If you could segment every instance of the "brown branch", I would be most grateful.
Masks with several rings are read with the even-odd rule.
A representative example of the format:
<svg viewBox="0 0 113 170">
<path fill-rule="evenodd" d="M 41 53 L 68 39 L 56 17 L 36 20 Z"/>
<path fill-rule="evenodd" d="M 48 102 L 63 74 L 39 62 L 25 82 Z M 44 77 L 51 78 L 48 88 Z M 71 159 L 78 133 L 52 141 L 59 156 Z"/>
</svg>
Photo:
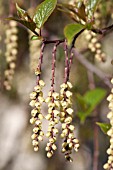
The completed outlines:
<svg viewBox="0 0 113 170">
<path fill-rule="evenodd" d="M 93 121 L 94 127 L 94 131 L 93 129 L 94 133 L 94 138 L 93 142 L 94 148 L 93 161 L 93 170 L 98 170 L 98 165 L 99 161 L 98 163 L 99 159 L 99 134 L 98 125 L 97 127 L 96 122 L 98 122 L 98 112 L 96 109 L 94 112 L 95 116 L 94 123 Z"/>
<path fill-rule="evenodd" d="M 43 42 L 46 44 L 50 44 L 54 43 L 52 44 L 57 43 L 59 44 L 65 42 L 65 39 L 59 40 L 48 40 L 44 39 Z"/>
<path fill-rule="evenodd" d="M 111 90 L 112 86 L 112 85 L 110 81 L 110 75 L 105 73 L 104 73 L 94 65 L 90 63 L 87 59 L 84 59 L 86 58 L 75 49 L 73 49 L 73 52 L 75 57 L 81 64 L 85 66 L 85 68 L 86 68 L 90 71 L 95 74 L 102 80 L 103 80 L 103 81 Z"/>
<path fill-rule="evenodd" d="M 75 35 L 72 42 L 71 49 L 75 46 L 75 42 L 76 40 L 82 32 L 84 32 L 85 29 L 83 29 Z"/>
<path fill-rule="evenodd" d="M 99 138 L 98 125 L 97 127 L 96 122 L 98 122 L 99 117 L 97 109 L 97 107 L 93 113 L 93 131 L 94 135 L 93 140 L 93 149 L 94 147 L 93 156 L 93 170 L 98 170 L 98 165 L 99 161 L 98 163 L 99 159 Z M 87 73 L 89 82 L 89 88 L 90 90 L 95 89 L 95 85 L 94 74 L 90 71 L 88 69 Z"/>
<path fill-rule="evenodd" d="M 97 34 L 106 34 L 113 30 L 113 24 L 109 26 L 102 29 L 94 29 L 96 28 L 90 29 Z"/>
</svg>

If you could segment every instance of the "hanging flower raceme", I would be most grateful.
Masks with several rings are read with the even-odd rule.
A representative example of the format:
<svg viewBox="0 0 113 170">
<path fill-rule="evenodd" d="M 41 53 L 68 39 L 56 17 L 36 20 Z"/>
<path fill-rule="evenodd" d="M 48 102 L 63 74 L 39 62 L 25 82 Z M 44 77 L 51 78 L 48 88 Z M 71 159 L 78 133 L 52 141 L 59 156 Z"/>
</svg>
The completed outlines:
<svg viewBox="0 0 113 170">
<path fill-rule="evenodd" d="M 33 107 L 33 111 L 32 109 L 31 114 L 32 118 L 30 119 L 30 123 L 34 125 L 33 132 L 32 137 L 31 135 L 32 140 L 32 144 L 34 147 L 34 151 L 38 151 L 39 147 L 39 141 L 42 141 L 43 140 L 43 136 L 44 134 L 42 130 L 42 122 L 43 116 L 41 112 L 41 106 L 44 101 L 42 89 L 45 85 L 44 81 L 40 79 L 41 73 L 41 68 L 43 57 L 44 46 L 46 45 L 42 44 L 41 54 L 40 55 L 39 64 L 35 72 L 35 74 L 37 78 L 36 86 L 35 86 L 33 91 L 30 95 L 31 103 L 30 101 L 30 106 Z"/>
<path fill-rule="evenodd" d="M 69 61 L 68 56 L 67 46 L 65 43 L 65 49 L 64 47 L 65 55 L 65 76 L 64 83 L 59 87 L 61 87 L 60 94 L 61 102 L 60 100 L 61 106 L 60 120 L 62 124 L 62 129 L 61 138 L 63 138 L 62 151 L 65 155 L 65 157 L 68 161 L 72 162 L 72 158 L 70 157 L 70 153 L 71 155 L 73 148 L 77 153 L 79 146 L 79 141 L 74 136 L 74 129 L 75 129 L 73 125 L 72 124 L 73 115 L 72 102 L 72 92 L 70 91 L 72 87 L 72 85 L 69 81 L 70 64 L 72 63 L 72 58 L 73 54 L 72 53 Z"/>
<path fill-rule="evenodd" d="M 4 82 L 4 86 L 6 89 L 7 90 L 11 90 L 11 86 L 13 77 L 14 75 L 16 65 L 15 61 L 16 62 L 18 51 L 18 42 L 17 44 L 18 37 L 18 33 L 17 22 L 15 21 L 10 21 L 8 27 L 6 31 L 6 37 L 5 41 L 6 45 L 6 51 L 5 56 L 6 58 L 7 68 L 4 73 L 5 78 Z"/>
<path fill-rule="evenodd" d="M 107 117 L 110 121 L 111 127 L 109 131 L 107 133 L 110 138 L 110 146 L 107 151 L 107 153 L 109 156 L 108 155 L 108 160 L 106 164 L 105 164 L 103 168 L 106 170 L 112 170 L 113 168 L 113 89 L 112 87 L 111 93 L 108 97 L 107 100 L 109 101 L 109 105 L 108 106 L 110 110 L 110 111 L 107 116 Z M 112 85 L 113 83 L 113 78 L 111 81 Z"/>
<path fill-rule="evenodd" d="M 53 155 L 54 152 L 57 148 L 56 143 L 55 145 L 56 141 L 58 132 L 58 128 L 56 126 L 59 122 L 59 114 L 60 112 L 58 110 L 60 105 L 59 102 L 59 94 L 57 92 L 56 93 L 54 89 L 55 79 L 54 81 L 55 75 L 55 71 L 56 55 L 56 51 L 58 43 L 57 42 L 54 46 L 52 54 L 52 74 L 51 85 L 51 89 L 49 93 L 48 92 L 48 96 L 45 101 L 48 105 L 48 113 L 46 117 L 46 118 L 49 122 L 49 125 L 48 130 L 46 135 L 49 139 L 49 140 L 46 147 L 47 155 L 48 159 L 49 158 Z"/>
<path fill-rule="evenodd" d="M 78 138 L 77 140 L 74 136 L 74 131 L 75 127 L 72 124 L 73 115 L 72 102 L 72 92 L 69 90 L 72 88 L 72 84 L 68 81 L 67 83 L 63 83 L 61 86 L 60 94 L 61 98 L 61 109 L 60 120 L 62 124 L 62 129 L 61 138 L 65 139 L 64 140 L 63 144 L 62 145 L 62 152 L 65 153 L 65 158 L 71 162 L 72 161 L 72 157 L 71 159 L 70 155 L 72 153 L 72 149 L 73 149 L 77 152 L 79 147 L 79 143 Z"/>
<path fill-rule="evenodd" d="M 55 126 L 58 124 L 59 120 L 59 113 L 61 113 L 57 110 L 59 105 L 59 94 L 55 92 L 50 91 L 48 95 L 48 96 L 45 101 L 48 105 L 48 113 L 46 117 L 46 118 L 49 122 L 49 125 L 48 130 L 46 135 L 49 139 L 49 140 L 46 147 L 47 155 L 48 159 L 49 158 L 53 155 L 54 152 L 57 148 L 56 143 L 55 145 L 56 141 L 58 132 L 58 128 Z"/>
<path fill-rule="evenodd" d="M 34 109 L 30 112 L 32 117 L 30 120 L 31 124 L 34 124 L 33 133 L 31 137 L 33 141 L 32 142 L 35 151 L 38 151 L 39 147 L 39 141 L 43 141 L 43 136 L 44 134 L 42 130 L 42 119 L 45 117 L 49 122 L 48 129 L 46 135 L 48 139 L 48 141 L 45 149 L 47 152 L 47 157 L 49 158 L 53 156 L 54 152 L 57 148 L 57 137 L 59 132 L 58 128 L 58 124 L 60 121 L 62 128 L 61 137 L 63 138 L 62 151 L 65 155 L 66 160 L 72 162 L 72 158 L 70 157 L 70 153 L 71 155 L 73 148 L 77 153 L 79 146 L 79 141 L 74 136 L 74 127 L 72 124 L 73 115 L 72 102 L 72 93 L 71 91 L 72 85 L 69 81 L 69 74 L 71 67 L 73 57 L 73 53 L 71 52 L 70 58 L 68 58 L 68 53 L 67 42 L 61 41 L 56 41 L 56 42 L 53 48 L 52 55 L 52 73 L 51 84 L 51 88 L 46 99 L 44 101 L 42 89 L 44 87 L 45 83 L 40 79 L 41 73 L 41 66 L 43 59 L 43 54 L 45 45 L 50 41 L 44 41 L 42 44 L 41 53 L 39 61 L 39 64 L 35 72 L 35 73 L 37 77 L 37 84 L 34 88 L 33 92 L 29 95 L 31 100 L 30 104 L 33 108 Z M 65 48 L 64 47 L 65 59 L 65 77 L 64 82 L 61 86 L 60 94 L 56 92 L 54 87 L 55 85 L 55 74 L 56 60 L 56 56 L 57 46 L 61 43 L 63 43 Z M 43 102 L 45 102 L 48 106 L 48 112 L 46 116 L 42 115 L 41 111 L 41 107 Z"/>
<path fill-rule="evenodd" d="M 96 59 L 99 61 L 105 62 L 106 60 L 106 54 L 102 51 L 101 47 L 102 49 L 102 46 L 100 42 L 98 41 L 97 34 L 91 31 L 86 30 L 84 31 L 85 33 L 86 38 L 88 41 L 88 48 L 92 51 L 90 52 L 94 52 L 95 58 Z"/>
</svg>

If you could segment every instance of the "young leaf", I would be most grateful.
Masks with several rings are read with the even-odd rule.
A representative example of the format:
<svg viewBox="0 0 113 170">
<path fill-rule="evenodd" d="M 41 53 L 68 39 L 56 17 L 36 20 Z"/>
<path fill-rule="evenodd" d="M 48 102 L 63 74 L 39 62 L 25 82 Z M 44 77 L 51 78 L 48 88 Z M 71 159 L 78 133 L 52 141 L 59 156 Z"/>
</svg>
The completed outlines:
<svg viewBox="0 0 113 170">
<path fill-rule="evenodd" d="M 79 33 L 81 30 L 85 28 L 85 26 L 81 24 L 77 23 L 75 24 L 68 24 L 64 29 L 64 34 L 67 39 L 69 46 L 71 44 L 73 40 L 75 35 Z"/>
<path fill-rule="evenodd" d="M 87 111 L 89 108 L 90 107 L 86 102 L 84 98 L 84 96 L 82 96 L 79 94 L 77 94 L 76 97 L 77 111 L 78 109 L 77 115 L 80 119 L 81 123 L 84 123 L 87 113 Z"/>
<path fill-rule="evenodd" d="M 96 89 L 88 91 L 84 96 L 84 98 L 87 104 L 88 102 L 91 106 L 92 111 L 104 98 L 106 95 L 106 90 L 105 90 L 101 88 L 96 88 Z"/>
<path fill-rule="evenodd" d="M 88 114 L 86 112 L 78 111 L 77 114 L 78 118 L 79 117 L 81 125 L 82 123 L 83 125 L 87 117 L 86 115 Z"/>
<path fill-rule="evenodd" d="M 89 106 L 86 102 L 84 98 L 84 97 L 79 94 L 77 94 L 76 97 L 77 107 L 79 111 L 84 112 L 89 108 Z"/>
<path fill-rule="evenodd" d="M 103 123 L 97 122 L 95 123 L 100 127 L 103 132 L 103 133 L 107 134 L 107 132 L 111 127 L 111 125 L 107 123 Z"/>
<path fill-rule="evenodd" d="M 29 15 L 26 11 L 19 7 L 17 3 L 16 4 L 17 13 L 20 18 L 20 19 L 28 21 L 32 21 Z"/>
<path fill-rule="evenodd" d="M 41 3 L 41 4 L 37 6 L 35 13 L 33 17 L 33 20 L 36 24 L 37 28 L 41 28 L 43 25 L 47 20 L 54 10 L 56 6 L 57 2 L 57 0 L 45 0 L 45 1 Z"/>
<path fill-rule="evenodd" d="M 104 98 L 106 94 L 106 91 L 105 90 L 100 88 L 95 88 L 97 89 L 91 90 L 87 92 L 86 93 L 83 97 L 81 96 L 83 98 L 82 102 L 83 100 L 85 105 L 86 106 L 88 107 L 81 107 L 81 109 L 78 109 L 77 115 L 78 115 L 82 123 L 84 123 L 84 122 L 88 116 L 90 116 L 93 111 L 97 106 Z"/>
<path fill-rule="evenodd" d="M 42 38 L 42 37 L 35 35 L 34 34 L 31 38 L 31 40 L 41 40 Z"/>
<path fill-rule="evenodd" d="M 35 33 L 36 25 L 33 21 L 31 22 L 30 22 L 23 20 L 18 19 L 13 17 L 5 18 L 8 20 L 14 20 L 20 23 L 24 26 L 31 30 L 31 31 Z"/>
<path fill-rule="evenodd" d="M 88 17 L 91 18 L 92 18 L 93 15 L 100 0 L 88 0 L 88 2 L 86 8 L 88 12 Z"/>
</svg>

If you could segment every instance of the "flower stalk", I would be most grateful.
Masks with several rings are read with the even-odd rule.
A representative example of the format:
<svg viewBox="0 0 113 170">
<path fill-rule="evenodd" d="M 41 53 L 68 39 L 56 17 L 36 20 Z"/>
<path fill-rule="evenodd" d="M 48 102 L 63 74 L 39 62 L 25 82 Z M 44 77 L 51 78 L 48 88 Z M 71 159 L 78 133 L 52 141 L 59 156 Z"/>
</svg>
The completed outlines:
<svg viewBox="0 0 113 170">
<path fill-rule="evenodd" d="M 31 103 L 30 101 L 30 106 L 34 108 L 32 109 L 31 114 L 32 118 L 30 119 L 30 123 L 34 125 L 33 132 L 32 137 L 31 135 L 32 140 L 32 144 L 34 147 L 34 151 L 38 151 L 39 149 L 39 141 L 42 141 L 43 139 L 44 133 L 42 129 L 42 119 L 44 118 L 41 112 L 41 108 L 42 104 L 44 101 L 43 94 L 42 90 L 45 85 L 44 81 L 40 79 L 41 77 L 41 71 L 43 59 L 43 56 L 45 45 L 46 44 L 42 43 L 41 51 L 40 54 L 39 63 L 36 70 L 35 69 L 36 81 L 36 86 L 35 86 L 33 91 L 30 95 Z"/>
<path fill-rule="evenodd" d="M 61 113 L 57 110 L 59 106 L 59 95 L 56 91 L 55 93 L 54 87 L 55 81 L 55 71 L 56 57 L 56 53 L 57 47 L 59 43 L 58 41 L 54 46 L 53 48 L 52 55 L 52 73 L 51 86 L 51 90 L 49 91 L 47 99 L 45 101 L 48 105 L 48 113 L 46 117 L 46 118 L 49 122 L 49 125 L 48 130 L 46 135 L 49 139 L 49 140 L 45 149 L 46 149 L 47 153 L 47 157 L 50 158 L 54 153 L 54 152 L 57 148 L 55 141 L 56 143 L 56 136 L 58 133 L 58 128 L 55 126 L 58 124 L 59 120 L 58 121 L 59 113 Z"/>
<path fill-rule="evenodd" d="M 79 141 L 74 136 L 74 131 L 75 127 L 72 124 L 73 114 L 72 103 L 72 92 L 69 90 L 72 88 L 72 84 L 69 81 L 69 72 L 71 67 L 72 55 L 70 60 L 69 61 L 68 54 L 68 50 L 66 42 L 65 43 L 64 47 L 65 57 L 65 70 L 64 83 L 59 87 L 61 87 L 60 94 L 61 101 L 60 102 L 61 106 L 60 121 L 62 125 L 62 129 L 61 138 L 63 138 L 62 148 L 62 152 L 65 154 L 65 158 L 69 161 L 71 162 L 73 161 L 70 155 L 71 155 L 73 148 L 77 153 L 79 146 Z"/>
</svg>

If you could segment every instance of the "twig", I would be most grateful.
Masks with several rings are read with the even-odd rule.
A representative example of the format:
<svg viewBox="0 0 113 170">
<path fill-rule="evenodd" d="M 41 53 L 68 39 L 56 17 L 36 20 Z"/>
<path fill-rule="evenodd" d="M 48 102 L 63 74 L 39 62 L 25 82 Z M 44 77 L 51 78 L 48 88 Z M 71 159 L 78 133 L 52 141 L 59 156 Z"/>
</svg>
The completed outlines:
<svg viewBox="0 0 113 170">
<path fill-rule="evenodd" d="M 65 42 L 65 39 L 59 40 L 48 40 L 44 39 L 43 41 L 45 44 L 58 43 L 59 44 Z"/>
<path fill-rule="evenodd" d="M 113 24 L 105 28 L 101 29 L 94 29 L 96 28 L 91 29 L 92 31 L 98 34 L 106 34 L 111 31 L 113 30 Z"/>
<path fill-rule="evenodd" d="M 98 170 L 98 166 L 99 156 L 99 138 L 98 134 L 99 136 L 98 127 L 96 124 L 97 121 L 98 123 L 98 112 L 96 108 L 95 111 L 93 113 L 93 118 L 94 116 L 93 121 L 93 128 L 94 126 L 93 131 L 94 132 L 93 143 L 94 148 L 93 155 L 93 170 Z M 89 85 L 89 89 L 95 89 L 95 87 L 94 74 L 90 71 L 88 70 L 87 74 L 88 74 Z"/>
<path fill-rule="evenodd" d="M 94 127 L 94 138 L 93 142 L 94 140 L 93 146 L 94 144 L 94 148 L 93 161 L 93 170 L 98 170 L 98 166 L 99 156 L 99 138 L 98 134 L 99 136 L 98 125 L 97 127 L 96 122 L 98 122 L 98 112 L 96 109 L 94 112 L 95 116 L 94 123 L 93 121 Z"/>
<path fill-rule="evenodd" d="M 85 59 L 83 55 L 79 53 L 76 49 L 73 49 L 73 52 L 76 59 L 90 71 L 93 73 L 95 73 L 99 78 L 103 80 L 106 85 L 111 89 L 112 87 L 112 85 L 110 81 L 110 75 L 102 72 L 102 71 L 92 64 L 86 59 Z"/>
<path fill-rule="evenodd" d="M 75 46 L 75 42 L 76 40 L 82 32 L 84 32 L 85 29 L 83 29 L 75 35 L 72 42 L 71 49 Z"/>
</svg>

